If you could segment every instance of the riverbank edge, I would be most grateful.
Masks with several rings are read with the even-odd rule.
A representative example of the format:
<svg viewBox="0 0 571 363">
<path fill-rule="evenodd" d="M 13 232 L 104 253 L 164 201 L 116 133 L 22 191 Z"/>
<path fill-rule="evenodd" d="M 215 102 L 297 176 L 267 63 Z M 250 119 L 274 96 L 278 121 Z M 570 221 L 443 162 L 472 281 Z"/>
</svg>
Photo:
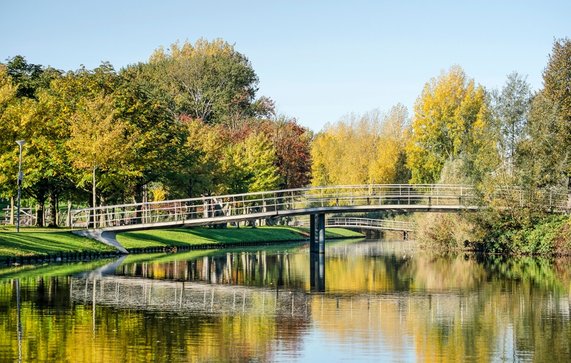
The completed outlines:
<svg viewBox="0 0 571 363">
<path fill-rule="evenodd" d="M 252 241 L 220 242 L 202 243 L 179 246 L 158 246 L 124 249 L 126 252 L 120 250 L 99 252 L 95 251 L 83 251 L 79 250 L 53 253 L 19 256 L 0 255 L 0 265 L 7 266 L 29 264 L 50 263 L 73 262 L 91 261 L 99 259 L 110 258 L 128 254 L 140 254 L 161 252 L 172 253 L 196 250 L 214 250 L 241 247 L 269 246 L 292 243 L 305 243 L 309 242 L 308 234 L 298 229 L 299 239 L 278 239 L 262 241 Z M 333 236 L 327 237 L 327 240 L 359 239 L 365 238 L 365 235 L 355 236 Z M 92 241 L 93 239 L 85 235 L 72 233 L 75 231 L 69 231 L 69 233 Z"/>
<path fill-rule="evenodd" d="M 537 217 L 534 222 L 523 225 L 519 225 L 512 220 L 500 214 L 495 220 L 496 223 L 484 226 L 485 233 L 482 239 L 476 240 L 457 240 L 452 243 L 441 243 L 437 239 L 419 238 L 419 245 L 421 249 L 434 251 L 438 253 L 468 253 L 522 257 L 532 257 L 555 258 L 571 256 L 571 217 L 567 215 L 559 215 L 553 214 Z M 441 233 L 451 233 L 447 230 Z"/>
</svg>

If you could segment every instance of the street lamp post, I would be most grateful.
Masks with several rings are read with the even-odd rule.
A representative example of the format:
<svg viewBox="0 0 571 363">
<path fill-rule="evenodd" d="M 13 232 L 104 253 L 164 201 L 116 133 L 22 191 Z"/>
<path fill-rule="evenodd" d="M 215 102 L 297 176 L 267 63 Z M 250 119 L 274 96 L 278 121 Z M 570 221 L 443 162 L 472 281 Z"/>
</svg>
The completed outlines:
<svg viewBox="0 0 571 363">
<path fill-rule="evenodd" d="M 23 181 L 22 162 L 22 148 L 25 143 L 25 140 L 19 140 L 15 142 L 19 145 L 19 162 L 18 183 L 17 208 L 17 221 L 16 232 L 19 232 L 20 222 L 20 217 L 21 195 L 21 186 Z"/>
</svg>

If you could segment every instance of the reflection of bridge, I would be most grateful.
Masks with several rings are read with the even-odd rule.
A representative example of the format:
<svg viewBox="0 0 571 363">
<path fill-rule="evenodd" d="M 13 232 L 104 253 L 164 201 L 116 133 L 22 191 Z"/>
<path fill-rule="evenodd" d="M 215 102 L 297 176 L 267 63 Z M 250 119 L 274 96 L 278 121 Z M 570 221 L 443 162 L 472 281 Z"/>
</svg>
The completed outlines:
<svg viewBox="0 0 571 363">
<path fill-rule="evenodd" d="M 364 311 L 383 308 L 372 306 L 376 303 L 381 304 L 393 303 L 399 306 L 399 311 L 405 311 L 408 304 L 420 305 L 427 311 L 433 311 L 433 315 L 440 320 L 454 319 L 459 306 L 465 312 L 478 305 L 473 303 L 478 297 L 478 293 L 459 294 L 452 292 L 433 292 L 406 294 L 392 291 L 360 294 L 343 294 L 322 292 L 318 294 L 299 290 L 284 290 L 234 285 L 209 284 L 203 283 L 118 277 L 108 277 L 94 279 L 72 278 L 70 284 L 70 297 L 73 302 L 92 306 L 94 313 L 92 319 L 96 319 L 95 306 L 106 306 L 119 309 L 134 309 L 138 311 L 154 311 L 221 316 L 247 315 L 252 316 L 273 316 L 307 320 L 314 314 L 313 308 L 322 308 L 324 303 L 335 303 L 338 310 L 354 309 Z M 316 299 L 319 304 L 312 304 Z"/>
<path fill-rule="evenodd" d="M 251 315 L 262 315 L 266 314 L 288 316 L 304 317 L 308 315 L 308 299 L 309 295 L 301 291 L 294 291 L 264 288 L 256 288 L 244 286 L 228 285 L 131 278 L 109 276 L 104 278 L 88 279 L 72 279 L 70 288 L 72 300 L 78 302 L 141 310 L 174 311 L 185 311 L 195 313 L 234 315 L 247 313 Z"/>
<path fill-rule="evenodd" d="M 441 185 L 437 184 L 417 185 L 405 184 L 401 185 L 370 185 L 315 187 L 275 191 L 205 197 L 165 201 L 105 206 L 75 210 L 70 214 L 72 228 L 90 228 L 105 232 L 111 232 L 179 226 L 195 226 L 302 215 L 310 215 L 311 249 L 314 252 L 324 253 L 325 225 L 325 213 L 334 213 L 376 211 L 383 210 L 403 212 L 447 212 L 472 211 L 480 208 L 476 192 L 472 186 L 460 185 Z M 534 196 L 533 202 L 551 208 L 567 208 L 567 194 L 550 192 Z M 519 203 L 532 200 L 519 189 L 501 191 L 502 197 L 507 197 L 508 204 Z"/>
</svg>

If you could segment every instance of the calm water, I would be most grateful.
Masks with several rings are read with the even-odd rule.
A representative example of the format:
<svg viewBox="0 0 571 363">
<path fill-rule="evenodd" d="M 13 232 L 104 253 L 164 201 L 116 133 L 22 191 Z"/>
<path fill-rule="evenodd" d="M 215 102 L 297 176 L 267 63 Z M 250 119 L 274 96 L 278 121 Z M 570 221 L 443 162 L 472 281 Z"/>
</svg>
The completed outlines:
<svg viewBox="0 0 571 363">
<path fill-rule="evenodd" d="M 397 361 L 537 361 L 562 362 L 571 360 L 571 265 L 568 260 L 478 258 L 473 256 L 431 257 L 424 252 L 414 252 L 410 243 L 368 241 L 329 243 L 325 259 L 311 258 L 305 246 L 284 246 L 262 250 L 209 252 L 199 251 L 182 254 L 133 255 L 121 260 L 86 264 L 0 269 L 0 361 L 136 362 L 147 361 Z"/>
</svg>

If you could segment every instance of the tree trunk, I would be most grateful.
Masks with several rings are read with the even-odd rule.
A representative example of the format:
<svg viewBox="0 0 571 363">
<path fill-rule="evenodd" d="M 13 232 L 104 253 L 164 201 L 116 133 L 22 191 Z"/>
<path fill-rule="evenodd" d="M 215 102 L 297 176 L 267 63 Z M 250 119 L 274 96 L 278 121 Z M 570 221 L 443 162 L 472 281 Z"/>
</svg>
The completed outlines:
<svg viewBox="0 0 571 363">
<path fill-rule="evenodd" d="M 36 213 L 36 226 L 39 227 L 43 227 L 44 225 L 44 214 L 45 200 L 38 200 L 38 207 Z"/>
<path fill-rule="evenodd" d="M 96 224 L 95 209 L 97 205 L 96 200 L 96 166 L 94 166 L 92 172 L 92 207 L 93 209 L 90 218 L 90 224 L 94 229 L 96 226 Z"/>
<path fill-rule="evenodd" d="M 50 203 L 49 208 L 50 210 L 51 220 L 49 224 L 50 227 L 57 227 L 58 225 L 58 199 L 56 194 L 53 190 L 50 194 Z"/>
<path fill-rule="evenodd" d="M 10 225 L 14 225 L 14 219 L 15 211 L 14 213 L 15 208 L 14 197 L 11 197 L 10 202 Z"/>
</svg>

